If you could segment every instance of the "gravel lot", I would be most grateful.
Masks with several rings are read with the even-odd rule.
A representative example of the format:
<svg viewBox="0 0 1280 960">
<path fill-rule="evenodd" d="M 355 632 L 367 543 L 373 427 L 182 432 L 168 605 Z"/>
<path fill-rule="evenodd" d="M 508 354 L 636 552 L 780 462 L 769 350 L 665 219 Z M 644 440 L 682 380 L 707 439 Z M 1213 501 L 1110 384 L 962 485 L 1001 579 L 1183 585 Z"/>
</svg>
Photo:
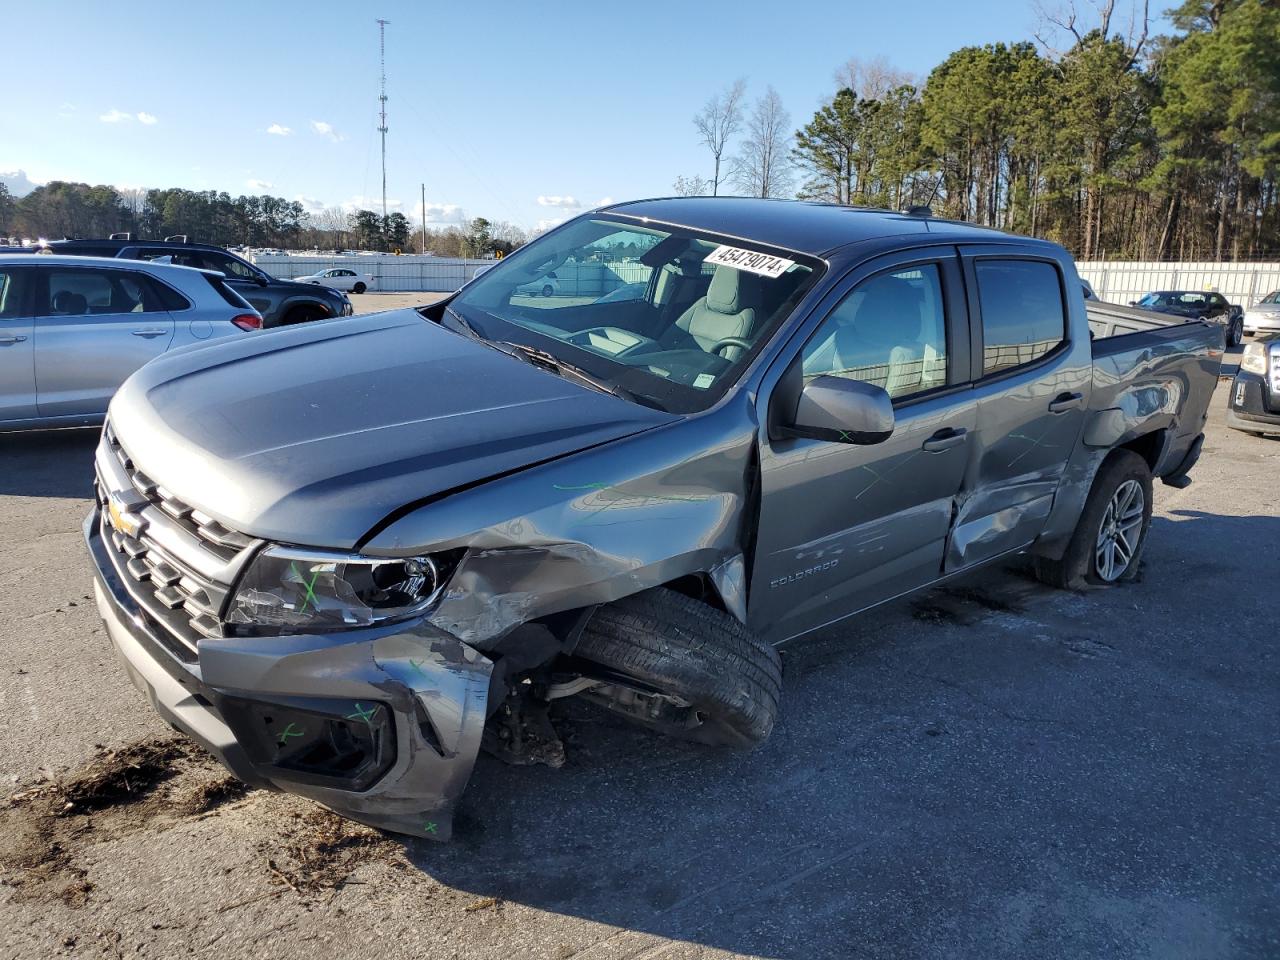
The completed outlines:
<svg viewBox="0 0 1280 960">
<path fill-rule="evenodd" d="M 1270 574 L 1280 536 L 1280 444 L 1229 431 L 1222 425 L 1225 386 L 1215 396 L 1204 457 L 1186 491 L 1157 486 L 1156 515 L 1140 583 L 1077 596 L 1037 586 L 1015 567 L 987 571 L 911 600 L 897 602 L 787 647 L 783 719 L 765 748 L 748 755 L 722 754 L 633 731 L 582 706 L 558 719 L 570 753 L 564 769 L 509 768 L 482 756 L 450 845 L 409 842 L 347 824 L 292 796 L 240 791 L 158 719 L 116 664 L 96 615 L 78 526 L 89 506 L 92 431 L 0 436 L 0 798 L 0 832 L 0 957 L 105 956 L 584 958 L 782 957 L 1149 958 L 1280 956 L 1280 666 Z M 362 310 L 400 305 L 384 294 L 356 298 Z"/>
</svg>

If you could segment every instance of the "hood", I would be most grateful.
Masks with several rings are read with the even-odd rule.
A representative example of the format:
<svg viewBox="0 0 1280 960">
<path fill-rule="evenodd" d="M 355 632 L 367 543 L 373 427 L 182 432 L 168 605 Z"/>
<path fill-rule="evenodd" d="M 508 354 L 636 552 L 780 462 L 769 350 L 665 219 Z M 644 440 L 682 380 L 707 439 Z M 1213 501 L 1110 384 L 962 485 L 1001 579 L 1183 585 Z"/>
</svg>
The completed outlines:
<svg viewBox="0 0 1280 960">
<path fill-rule="evenodd" d="M 308 324 L 174 352 L 149 363 L 126 382 L 112 402 L 109 417 L 118 438 L 141 471 L 180 499 L 234 529 L 278 542 L 349 549 L 392 512 L 408 504 L 642 431 L 677 418 L 582 386 L 427 321 L 411 309 L 349 319 Z"/>
<path fill-rule="evenodd" d="M 1257 303 L 1248 308 L 1247 312 L 1251 313 L 1272 314 L 1280 313 L 1280 303 L 1272 303 Z"/>
</svg>

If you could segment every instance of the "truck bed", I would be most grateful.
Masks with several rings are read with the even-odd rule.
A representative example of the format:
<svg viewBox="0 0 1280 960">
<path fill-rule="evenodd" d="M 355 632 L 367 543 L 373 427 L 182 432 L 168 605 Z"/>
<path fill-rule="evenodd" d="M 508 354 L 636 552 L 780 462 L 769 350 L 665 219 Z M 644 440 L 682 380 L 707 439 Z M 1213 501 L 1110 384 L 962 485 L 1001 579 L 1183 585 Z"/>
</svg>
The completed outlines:
<svg viewBox="0 0 1280 960">
<path fill-rule="evenodd" d="M 1084 443 L 1095 448 L 1118 446 L 1133 438 L 1161 430 L 1162 445 L 1152 471 L 1158 477 L 1175 472 L 1202 432 L 1224 352 L 1223 328 L 1205 321 L 1169 324 L 1093 339 L 1093 379 L 1089 421 L 1085 427 Z"/>
</svg>

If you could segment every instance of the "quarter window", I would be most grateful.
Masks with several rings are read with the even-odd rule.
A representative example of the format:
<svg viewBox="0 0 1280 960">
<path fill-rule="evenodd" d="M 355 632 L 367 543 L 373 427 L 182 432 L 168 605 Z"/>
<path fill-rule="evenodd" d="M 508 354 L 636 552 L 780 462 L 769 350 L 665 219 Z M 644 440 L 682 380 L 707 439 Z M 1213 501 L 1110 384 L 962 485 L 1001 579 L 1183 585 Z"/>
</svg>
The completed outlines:
<svg viewBox="0 0 1280 960">
<path fill-rule="evenodd" d="M 988 375 L 1033 362 L 1048 354 L 1065 340 L 1066 321 L 1059 273 L 1054 265 L 1043 261 L 980 259 L 975 264 L 983 332 L 983 372 Z"/>
<path fill-rule="evenodd" d="M 893 399 L 903 398 L 947 384 L 947 342 L 940 270 L 937 264 L 924 265 L 880 274 L 862 281 L 837 305 L 804 349 L 802 364 L 805 378 L 830 374 L 882 386 Z"/>
<path fill-rule="evenodd" d="M 26 315 L 26 295 L 30 274 L 30 270 L 20 269 L 0 269 L 0 319 L 9 319 Z"/>
</svg>

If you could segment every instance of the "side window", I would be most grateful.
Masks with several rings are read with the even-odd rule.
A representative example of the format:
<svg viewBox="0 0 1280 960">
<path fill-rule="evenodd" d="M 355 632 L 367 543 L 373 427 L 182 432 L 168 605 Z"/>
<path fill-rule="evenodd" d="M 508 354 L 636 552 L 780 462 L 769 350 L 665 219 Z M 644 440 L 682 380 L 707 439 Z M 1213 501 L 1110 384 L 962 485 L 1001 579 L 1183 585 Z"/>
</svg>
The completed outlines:
<svg viewBox="0 0 1280 960">
<path fill-rule="evenodd" d="M 831 375 L 868 382 L 883 387 L 895 400 L 947 384 L 947 341 L 940 269 L 936 263 L 925 265 L 879 274 L 862 281 L 838 304 L 804 348 L 802 363 L 804 377 Z"/>
<path fill-rule="evenodd" d="M 31 277 L 31 270 L 24 269 L 0 268 L 0 321 L 29 315 L 27 295 Z"/>
<path fill-rule="evenodd" d="M 47 287 L 37 312 L 44 316 L 106 315 L 163 311 L 165 307 L 148 278 L 134 272 L 121 270 L 65 269 L 54 268 L 46 271 Z"/>
<path fill-rule="evenodd" d="M 222 272 L 229 278 L 236 279 L 253 279 L 256 275 L 250 267 L 236 259 L 225 254 L 209 251 L 203 252 L 204 267 Z"/>
<path fill-rule="evenodd" d="M 1066 321 L 1059 273 L 1055 266 L 1044 261 L 979 259 L 975 263 L 983 332 L 983 373 L 991 374 L 1036 361 L 1064 342 L 1066 335 Z"/>
</svg>

